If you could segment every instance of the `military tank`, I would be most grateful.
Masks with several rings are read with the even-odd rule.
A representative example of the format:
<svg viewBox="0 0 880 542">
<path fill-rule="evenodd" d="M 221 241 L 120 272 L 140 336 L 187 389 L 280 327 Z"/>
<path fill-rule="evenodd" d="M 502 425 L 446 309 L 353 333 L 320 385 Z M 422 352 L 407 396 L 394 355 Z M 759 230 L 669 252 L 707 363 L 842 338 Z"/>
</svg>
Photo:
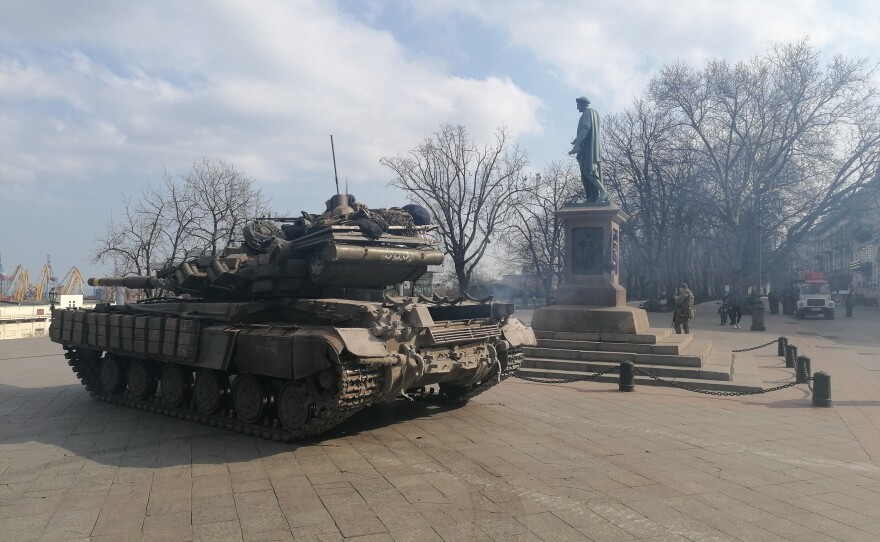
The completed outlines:
<svg viewBox="0 0 880 542">
<path fill-rule="evenodd" d="M 244 242 L 217 255 L 195 257 L 163 269 L 155 275 L 88 279 L 90 285 L 142 290 L 144 299 L 130 304 L 99 304 L 93 309 L 53 309 L 50 339 L 63 345 L 68 362 L 90 395 L 100 400 L 281 441 L 314 436 L 327 431 L 360 410 L 376 403 L 427 394 L 451 401 L 463 401 L 492 387 L 519 369 L 523 347 L 536 344 L 532 330 L 513 317 L 514 305 L 481 298 L 399 295 L 399 284 L 422 277 L 429 265 L 441 264 L 444 256 L 427 233 L 434 227 L 403 209 L 369 209 L 348 195 L 335 195 L 321 215 L 304 213 L 295 219 L 259 220 L 243 228 Z"/>
</svg>

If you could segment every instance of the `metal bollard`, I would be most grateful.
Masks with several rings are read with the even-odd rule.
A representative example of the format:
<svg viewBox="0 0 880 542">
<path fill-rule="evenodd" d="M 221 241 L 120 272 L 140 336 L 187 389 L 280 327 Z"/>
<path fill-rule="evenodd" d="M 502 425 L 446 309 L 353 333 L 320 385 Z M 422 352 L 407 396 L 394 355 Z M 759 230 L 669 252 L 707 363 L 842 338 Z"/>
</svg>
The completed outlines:
<svg viewBox="0 0 880 542">
<path fill-rule="evenodd" d="M 796 375 L 796 383 L 807 383 L 809 379 L 809 368 L 811 361 L 807 356 L 797 356 Z"/>
<path fill-rule="evenodd" d="M 787 343 L 785 347 L 785 366 L 788 368 L 793 368 L 794 364 L 793 349 L 796 348 L 795 346 Z"/>
<path fill-rule="evenodd" d="M 813 374 L 813 392 L 812 405 L 816 407 L 832 407 L 831 394 L 830 375 L 824 372 L 818 372 Z"/>
<path fill-rule="evenodd" d="M 619 390 L 629 392 L 634 391 L 634 367 L 632 362 L 628 361 L 621 361 L 619 369 Z"/>
<path fill-rule="evenodd" d="M 785 356 L 786 352 L 785 351 L 785 346 L 787 345 L 788 341 L 786 337 L 779 337 L 778 340 L 778 346 L 777 355 L 781 357 Z"/>
</svg>

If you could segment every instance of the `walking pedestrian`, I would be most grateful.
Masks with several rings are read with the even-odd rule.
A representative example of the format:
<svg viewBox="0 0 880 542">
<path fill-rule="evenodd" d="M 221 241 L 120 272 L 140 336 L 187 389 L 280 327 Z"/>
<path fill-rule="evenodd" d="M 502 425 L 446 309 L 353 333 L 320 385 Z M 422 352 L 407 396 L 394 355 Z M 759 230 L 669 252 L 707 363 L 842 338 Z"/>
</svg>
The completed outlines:
<svg viewBox="0 0 880 542">
<path fill-rule="evenodd" d="M 742 315 L 742 307 L 745 301 L 737 286 L 733 286 L 733 287 L 725 300 L 729 308 L 730 325 L 732 325 L 738 329 Z"/>
</svg>

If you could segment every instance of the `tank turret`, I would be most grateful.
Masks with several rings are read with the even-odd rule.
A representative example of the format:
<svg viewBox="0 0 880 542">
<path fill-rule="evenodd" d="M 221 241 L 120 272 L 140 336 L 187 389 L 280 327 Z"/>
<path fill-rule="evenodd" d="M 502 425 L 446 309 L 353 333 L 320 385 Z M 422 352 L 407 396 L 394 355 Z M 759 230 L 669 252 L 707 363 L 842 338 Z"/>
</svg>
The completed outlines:
<svg viewBox="0 0 880 542">
<path fill-rule="evenodd" d="M 89 279 L 89 285 L 146 289 L 153 297 L 131 305 L 98 305 L 95 309 L 55 310 L 49 336 L 66 348 L 68 361 L 91 394 L 101 400 L 173 415 L 281 441 L 322 433 L 357 411 L 377 402 L 432 392 L 448 400 L 464 400 L 495 385 L 518 369 L 524 346 L 536 344 L 533 332 L 513 317 L 513 305 L 485 299 L 393 295 L 399 284 L 420 278 L 429 266 L 442 264 L 443 258 L 424 209 L 370 209 L 348 194 L 337 194 L 327 201 L 325 212 L 290 218 L 256 220 L 242 230 L 242 242 L 218 254 L 191 258 L 160 270 L 155 277 L 133 276 Z"/>
</svg>

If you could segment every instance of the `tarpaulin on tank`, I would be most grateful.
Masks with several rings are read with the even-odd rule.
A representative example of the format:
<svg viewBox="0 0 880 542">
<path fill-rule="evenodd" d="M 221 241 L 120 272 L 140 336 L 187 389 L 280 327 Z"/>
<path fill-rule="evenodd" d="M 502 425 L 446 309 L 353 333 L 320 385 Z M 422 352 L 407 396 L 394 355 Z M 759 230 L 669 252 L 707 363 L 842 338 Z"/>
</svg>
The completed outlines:
<svg viewBox="0 0 880 542">
<path fill-rule="evenodd" d="M 506 340 L 513 346 L 533 346 L 537 344 L 536 337 L 533 330 L 518 320 L 513 319 L 502 327 L 502 332 Z"/>
</svg>

